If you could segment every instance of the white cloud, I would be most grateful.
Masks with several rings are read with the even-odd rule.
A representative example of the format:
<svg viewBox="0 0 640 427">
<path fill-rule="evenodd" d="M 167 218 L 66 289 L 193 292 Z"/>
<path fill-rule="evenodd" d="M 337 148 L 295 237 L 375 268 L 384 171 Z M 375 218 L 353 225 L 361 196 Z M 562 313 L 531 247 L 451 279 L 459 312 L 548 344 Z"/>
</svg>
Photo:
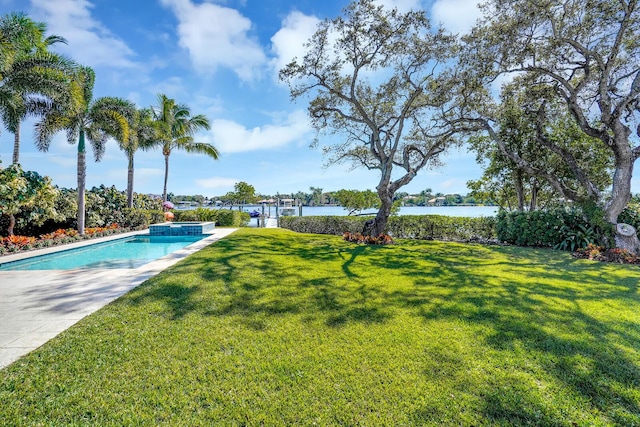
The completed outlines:
<svg viewBox="0 0 640 427">
<path fill-rule="evenodd" d="M 433 5 L 432 10 L 433 24 L 442 24 L 444 28 L 453 33 L 467 33 L 475 23 L 477 19 L 481 17 L 481 12 L 478 6 L 479 0 L 437 0 Z"/>
<path fill-rule="evenodd" d="M 318 18 L 295 11 L 289 14 L 282 22 L 282 27 L 271 39 L 272 45 L 272 49 L 276 56 L 272 61 L 276 74 L 296 57 L 300 63 L 306 52 L 305 43 L 313 36 L 320 21 Z"/>
<path fill-rule="evenodd" d="M 233 188 L 236 183 L 241 181 L 240 179 L 219 177 L 210 177 L 212 178 L 201 179 L 197 179 L 194 181 L 199 188 L 204 189 L 229 188 L 229 187 Z"/>
<path fill-rule="evenodd" d="M 233 121 L 222 119 L 214 120 L 212 124 L 210 135 L 212 139 L 210 142 L 218 148 L 223 153 L 231 153 L 270 149 L 281 147 L 300 140 L 306 136 L 311 130 L 305 111 L 297 111 L 288 115 L 285 121 L 279 124 L 270 124 L 260 127 L 256 127 L 249 129 Z"/>
<path fill-rule="evenodd" d="M 171 98 L 175 98 L 178 103 L 182 103 L 186 101 L 178 98 L 185 93 L 188 93 L 184 82 L 182 78 L 174 76 L 166 79 L 149 87 L 149 92 L 156 94 L 164 94 Z M 154 105 L 156 100 L 154 98 Z"/>
<path fill-rule="evenodd" d="M 251 81 L 259 77 L 259 70 L 266 62 L 266 57 L 259 44 L 250 37 L 249 33 L 252 27 L 251 21 L 236 10 L 210 3 L 195 4 L 190 0 L 161 0 L 162 4 L 172 9 L 179 21 L 178 28 L 179 44 L 189 52 L 193 64 L 200 73 L 214 73 L 218 67 L 226 67 L 232 70 L 244 81 Z"/>
<path fill-rule="evenodd" d="M 93 67 L 104 66 L 118 68 L 127 68 L 137 66 L 131 59 L 135 54 L 122 40 L 112 34 L 99 22 L 94 19 L 91 14 L 92 3 L 87 0 L 31 0 L 32 8 L 32 17 L 37 20 L 45 21 L 48 25 L 49 34 L 57 34 L 67 39 L 68 45 L 58 44 L 55 49 L 68 55 L 81 64 Z"/>
</svg>

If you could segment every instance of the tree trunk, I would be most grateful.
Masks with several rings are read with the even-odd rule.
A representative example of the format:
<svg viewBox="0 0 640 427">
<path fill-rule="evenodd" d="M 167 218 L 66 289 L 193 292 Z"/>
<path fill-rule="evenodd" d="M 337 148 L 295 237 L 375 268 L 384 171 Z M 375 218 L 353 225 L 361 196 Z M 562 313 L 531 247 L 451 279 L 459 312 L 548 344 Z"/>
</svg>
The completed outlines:
<svg viewBox="0 0 640 427">
<path fill-rule="evenodd" d="M 385 232 L 389 216 L 390 216 L 393 203 L 393 196 L 385 192 L 384 194 L 379 194 L 381 199 L 381 206 L 376 215 L 375 219 L 366 221 L 363 230 L 362 234 L 372 236 L 379 236 Z"/>
<path fill-rule="evenodd" d="M 634 160 L 630 154 L 615 152 L 615 161 L 616 169 L 613 177 L 613 181 L 611 197 L 605 204 L 605 219 L 612 224 L 616 224 L 618 217 L 627 205 L 631 198 L 631 180 L 633 172 Z"/>
<path fill-rule="evenodd" d="M 164 178 L 163 197 L 163 202 L 167 202 L 167 184 L 168 180 L 169 164 L 169 155 L 165 154 L 165 174 Z"/>
<path fill-rule="evenodd" d="M 133 152 L 128 155 L 128 170 L 127 193 L 127 206 L 132 209 L 133 206 L 133 191 L 134 169 L 134 161 Z M 166 188 L 166 181 L 165 186 Z"/>
<path fill-rule="evenodd" d="M 518 205 L 518 211 L 523 213 L 524 209 L 525 200 L 522 173 L 519 171 L 515 171 L 513 175 L 514 175 L 514 187 L 517 195 Z"/>
<path fill-rule="evenodd" d="M 85 135 L 83 130 L 81 129 L 79 139 L 77 161 L 77 174 L 78 196 L 77 228 L 80 235 L 84 235 L 85 221 L 85 191 L 86 169 Z"/>
<path fill-rule="evenodd" d="M 20 123 L 18 123 L 14 134 L 14 141 L 13 156 L 12 160 L 13 164 L 18 164 L 19 162 L 20 137 Z"/>
<path fill-rule="evenodd" d="M 537 185 L 537 181 L 533 180 L 535 181 L 530 184 L 531 188 L 531 195 L 529 211 L 532 212 L 536 210 L 537 208 L 537 201 L 538 193 L 539 189 Z"/>
<path fill-rule="evenodd" d="M 10 214 L 9 217 L 9 224 L 7 229 L 8 235 L 9 236 L 13 236 L 14 234 L 14 228 L 16 223 L 15 216 L 12 214 Z"/>
<path fill-rule="evenodd" d="M 615 243 L 617 248 L 623 249 L 633 254 L 637 254 L 640 249 L 640 242 L 638 239 L 635 228 L 633 226 L 626 224 L 617 224 L 616 228 L 615 237 Z"/>
</svg>

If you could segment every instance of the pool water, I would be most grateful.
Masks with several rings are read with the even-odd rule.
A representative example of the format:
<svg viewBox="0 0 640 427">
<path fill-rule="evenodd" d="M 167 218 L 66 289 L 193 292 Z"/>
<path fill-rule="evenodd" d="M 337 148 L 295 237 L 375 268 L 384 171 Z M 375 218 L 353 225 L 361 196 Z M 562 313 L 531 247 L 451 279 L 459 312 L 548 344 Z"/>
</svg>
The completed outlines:
<svg viewBox="0 0 640 427">
<path fill-rule="evenodd" d="M 135 268 L 174 252 L 207 236 L 208 235 L 190 236 L 161 236 L 139 235 L 67 250 L 50 254 L 33 257 L 23 260 L 0 264 L 0 271 L 19 270 L 66 270 L 80 268 L 104 268 L 108 269 L 119 268 Z"/>
</svg>

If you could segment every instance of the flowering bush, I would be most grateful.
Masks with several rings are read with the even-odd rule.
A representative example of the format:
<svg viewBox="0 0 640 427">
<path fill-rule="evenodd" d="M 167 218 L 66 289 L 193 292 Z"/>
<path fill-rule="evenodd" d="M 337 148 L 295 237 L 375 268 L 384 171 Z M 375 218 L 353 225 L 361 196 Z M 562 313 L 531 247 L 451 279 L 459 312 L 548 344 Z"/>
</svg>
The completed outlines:
<svg viewBox="0 0 640 427">
<path fill-rule="evenodd" d="M 118 224 L 114 223 L 112 223 L 112 224 L 106 227 L 95 227 L 85 228 L 85 235 L 103 235 L 101 236 L 112 234 L 113 230 L 117 230 L 119 228 Z"/>
<path fill-rule="evenodd" d="M 0 255 L 8 253 L 12 253 L 47 247 L 60 244 L 71 243 L 79 240 L 105 236 L 130 230 L 127 228 L 121 228 L 117 223 L 113 223 L 106 227 L 93 227 L 85 228 L 85 235 L 80 235 L 76 229 L 58 229 L 50 233 L 43 234 L 38 238 L 34 237 L 14 235 L 0 239 Z"/>
<path fill-rule="evenodd" d="M 345 241 L 352 242 L 360 244 L 385 245 L 394 243 L 392 238 L 388 235 L 384 234 L 380 234 L 379 236 L 373 236 L 363 235 L 360 233 L 343 232 L 343 238 Z"/>
<path fill-rule="evenodd" d="M 36 241 L 36 237 L 20 236 L 14 235 L 3 238 L 2 242 L 6 246 L 12 245 L 19 247 L 31 244 Z"/>
</svg>

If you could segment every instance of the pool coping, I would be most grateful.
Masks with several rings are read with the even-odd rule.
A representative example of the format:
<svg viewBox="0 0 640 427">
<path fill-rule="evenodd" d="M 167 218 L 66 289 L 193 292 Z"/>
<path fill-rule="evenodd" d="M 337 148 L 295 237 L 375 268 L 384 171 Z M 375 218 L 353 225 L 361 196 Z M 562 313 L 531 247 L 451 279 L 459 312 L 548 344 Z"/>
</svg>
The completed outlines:
<svg viewBox="0 0 640 427">
<path fill-rule="evenodd" d="M 138 267 L 130 269 L 91 269 L 81 268 L 69 270 L 24 270 L 0 271 L 0 369 L 4 368 L 45 343 L 76 323 L 184 258 L 225 237 L 237 230 L 236 228 L 216 228 L 206 237 L 172 253 Z M 44 250 L 54 249 L 59 251 L 71 249 L 71 245 L 99 243 L 138 234 L 145 234 L 145 229 L 138 232 L 126 233 L 28 252 L 30 256 L 42 255 Z"/>
</svg>

